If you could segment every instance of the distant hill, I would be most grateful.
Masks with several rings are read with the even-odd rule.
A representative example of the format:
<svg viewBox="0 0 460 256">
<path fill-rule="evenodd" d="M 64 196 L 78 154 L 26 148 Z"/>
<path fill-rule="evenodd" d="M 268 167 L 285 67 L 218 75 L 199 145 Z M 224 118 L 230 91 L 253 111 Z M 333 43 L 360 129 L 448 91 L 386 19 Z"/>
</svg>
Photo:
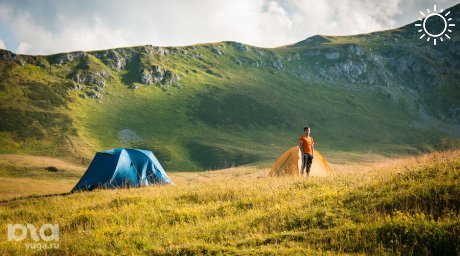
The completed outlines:
<svg viewBox="0 0 460 256">
<path fill-rule="evenodd" d="M 458 30 L 454 27 L 450 39 L 435 46 L 421 39 L 413 23 L 398 29 L 352 36 L 315 36 L 292 45 L 270 49 L 254 47 L 236 42 L 222 42 L 179 47 L 167 47 L 143 46 L 86 52 L 74 52 L 43 56 L 19 55 L 0 49 L 0 131 L 1 153 L 17 153 L 54 156 L 70 156 L 79 161 L 87 163 L 95 151 L 116 147 L 138 147 L 153 150 L 168 169 L 179 170 L 198 170 L 213 169 L 274 159 L 290 146 L 297 144 L 297 138 L 305 125 L 311 126 L 318 149 L 332 156 L 345 152 L 360 154 L 408 154 L 459 146 L 460 132 L 460 47 Z M 450 8 L 454 23 L 460 26 L 460 4 Z"/>
</svg>

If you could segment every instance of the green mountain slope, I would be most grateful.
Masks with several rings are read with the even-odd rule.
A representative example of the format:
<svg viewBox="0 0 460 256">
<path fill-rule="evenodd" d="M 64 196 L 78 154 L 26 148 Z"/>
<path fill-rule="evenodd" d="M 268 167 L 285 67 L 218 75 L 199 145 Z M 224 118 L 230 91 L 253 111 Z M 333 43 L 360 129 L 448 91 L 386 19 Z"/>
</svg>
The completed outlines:
<svg viewBox="0 0 460 256">
<path fill-rule="evenodd" d="M 271 49 L 254 47 L 235 42 L 225 42 L 179 47 L 164 47 L 144 46 L 89 52 L 75 52 L 44 56 L 17 55 L 0 49 L 0 129 L 1 153 L 23 153 L 58 156 L 72 156 L 86 163 L 95 151 L 120 146 L 152 149 L 168 169 L 181 170 L 213 169 L 273 159 L 289 146 L 297 144 L 297 138 L 305 125 L 312 126 L 317 148 L 332 156 L 345 152 L 362 154 L 374 153 L 387 155 L 412 153 L 460 145 L 460 90 L 459 86 L 460 46 L 457 30 L 452 32 L 451 39 L 436 46 L 419 39 L 417 29 L 412 24 L 398 29 L 353 36 L 315 36 L 293 45 Z M 451 8 L 455 24 L 459 24 L 460 5 Z"/>
</svg>

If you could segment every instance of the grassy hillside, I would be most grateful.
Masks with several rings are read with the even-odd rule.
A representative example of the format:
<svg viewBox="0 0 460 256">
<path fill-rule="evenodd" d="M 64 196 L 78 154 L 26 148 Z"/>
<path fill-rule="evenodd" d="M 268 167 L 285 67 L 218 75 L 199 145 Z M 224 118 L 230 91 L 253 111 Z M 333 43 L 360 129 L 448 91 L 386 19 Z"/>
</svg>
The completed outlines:
<svg viewBox="0 0 460 256">
<path fill-rule="evenodd" d="M 16 55 L 7 51 L 0 50 L 0 110 L 2 118 L 0 125 L 1 153 L 13 153 L 68 157 L 72 156 L 77 163 L 88 163 L 95 151 L 122 146 L 152 149 L 168 170 L 206 170 L 271 160 L 294 144 L 305 125 L 311 126 L 318 148 L 330 156 L 339 158 L 345 154 L 360 154 L 362 159 L 370 155 L 388 155 L 411 154 L 459 146 L 460 130 L 460 97 L 458 83 L 460 76 L 460 45 L 457 31 L 452 32 L 451 39 L 436 48 L 419 39 L 414 26 L 410 25 L 399 29 L 345 37 L 316 36 L 293 45 L 271 49 L 259 48 L 234 42 L 225 42 L 179 47 L 163 47 L 143 46 L 91 52 L 77 52 L 43 56 Z M 455 21 L 459 21 L 458 5 L 452 8 Z"/>
<path fill-rule="evenodd" d="M 5 255 L 112 255 L 142 254 L 147 255 L 174 254 L 180 255 L 223 254 L 243 255 L 248 254 L 268 255 L 279 254 L 320 255 L 328 254 L 413 255 L 456 255 L 460 252 L 459 191 L 460 150 L 430 154 L 415 158 L 405 158 L 361 165 L 335 165 L 336 175 L 329 177 L 304 179 L 294 178 L 268 178 L 268 169 L 245 167 L 210 172 L 188 173 L 170 173 L 176 186 L 159 186 L 137 189 L 108 190 L 42 197 L 32 197 L 0 202 L 0 223 L 32 223 L 38 226 L 46 222 L 56 223 L 60 225 L 59 249 L 45 251 L 25 250 L 25 243 L 32 242 L 27 239 L 22 242 L 9 242 L 5 239 L 0 240 L 0 254 Z M 6 228 L 1 228 L 0 236 L 6 237 Z"/>
</svg>

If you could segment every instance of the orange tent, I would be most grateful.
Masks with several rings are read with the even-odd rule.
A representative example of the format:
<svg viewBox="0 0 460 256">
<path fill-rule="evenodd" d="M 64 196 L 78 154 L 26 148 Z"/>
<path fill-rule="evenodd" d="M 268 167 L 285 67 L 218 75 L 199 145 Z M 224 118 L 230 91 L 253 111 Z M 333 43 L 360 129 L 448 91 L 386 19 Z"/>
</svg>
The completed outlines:
<svg viewBox="0 0 460 256">
<path fill-rule="evenodd" d="M 300 175 L 299 170 L 302 164 L 301 159 L 301 154 L 298 146 L 289 149 L 281 155 L 281 156 L 274 164 L 269 174 L 271 176 L 296 175 Z M 314 157 L 310 172 L 310 176 L 326 176 L 331 174 L 332 170 L 329 164 L 326 159 L 322 156 L 318 150 L 315 151 Z M 305 170 L 304 173 L 305 176 Z"/>
</svg>

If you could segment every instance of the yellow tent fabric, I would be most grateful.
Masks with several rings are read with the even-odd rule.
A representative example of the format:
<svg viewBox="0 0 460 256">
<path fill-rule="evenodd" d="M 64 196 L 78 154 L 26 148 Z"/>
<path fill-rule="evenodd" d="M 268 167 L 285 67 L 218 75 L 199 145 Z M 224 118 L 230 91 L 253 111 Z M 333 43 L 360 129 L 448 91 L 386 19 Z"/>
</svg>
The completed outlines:
<svg viewBox="0 0 460 256">
<path fill-rule="evenodd" d="M 296 175 L 300 175 L 299 170 L 301 166 L 301 154 L 298 146 L 289 149 L 281 155 L 281 156 L 274 164 L 269 174 L 271 176 L 278 176 L 289 175 L 293 176 Z M 329 164 L 326 159 L 322 156 L 318 150 L 315 150 L 315 153 L 312 165 L 311 167 L 310 176 L 326 176 L 332 174 L 332 170 Z M 304 173 L 305 176 L 305 170 Z"/>
</svg>

